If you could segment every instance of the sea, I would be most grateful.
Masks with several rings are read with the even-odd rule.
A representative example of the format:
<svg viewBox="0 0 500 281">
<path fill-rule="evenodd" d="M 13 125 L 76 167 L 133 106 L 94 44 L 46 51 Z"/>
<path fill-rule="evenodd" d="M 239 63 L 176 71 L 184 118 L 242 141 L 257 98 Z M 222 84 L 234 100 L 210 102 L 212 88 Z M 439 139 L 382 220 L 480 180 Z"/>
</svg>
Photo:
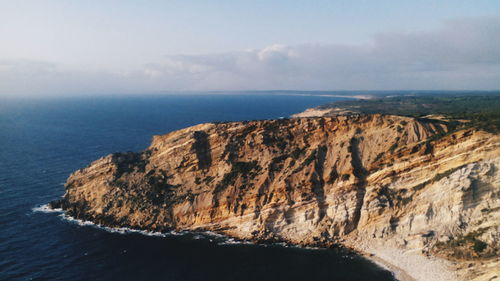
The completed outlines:
<svg viewBox="0 0 500 281">
<path fill-rule="evenodd" d="M 193 94 L 39 98 L 12 98 L 0 101 L 0 280 L 160 280 L 179 281 L 212 280 L 222 281 L 229 280 L 289 280 L 376 281 L 395 280 L 391 273 L 362 257 L 337 250 L 301 248 L 283 244 L 256 245 L 212 233 L 150 233 L 124 229 L 104 228 L 68 217 L 60 212 L 47 209 L 45 204 L 64 195 L 63 185 L 70 173 L 107 154 L 122 151 L 140 151 L 148 146 L 153 136 L 205 122 L 250 120 L 284 118 L 305 109 L 341 99 L 328 96 L 244 94 L 235 95 Z"/>
</svg>

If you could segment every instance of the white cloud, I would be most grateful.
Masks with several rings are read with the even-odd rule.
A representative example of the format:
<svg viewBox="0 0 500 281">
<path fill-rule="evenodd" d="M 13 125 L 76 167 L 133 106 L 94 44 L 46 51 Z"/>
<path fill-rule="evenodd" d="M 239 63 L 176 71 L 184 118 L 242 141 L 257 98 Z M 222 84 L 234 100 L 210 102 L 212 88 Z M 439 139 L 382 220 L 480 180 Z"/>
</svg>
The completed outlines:
<svg viewBox="0 0 500 281">
<path fill-rule="evenodd" d="M 291 48 L 287 46 L 280 44 L 276 44 L 269 46 L 257 51 L 257 57 L 259 61 L 273 63 L 279 63 L 298 56 L 297 52 Z"/>
<path fill-rule="evenodd" d="M 121 72 L 71 70 L 46 62 L 4 60 L 0 62 L 0 94 L 75 94 L 117 92 L 140 92 L 170 90 L 218 90 L 273 89 L 369 90 L 392 89 L 500 89 L 500 18 L 477 18 L 447 21 L 439 30 L 423 32 L 377 34 L 370 45 L 359 46 L 339 45 L 315 45 L 307 44 L 295 46 L 276 44 L 263 48 L 230 53 L 168 56 L 134 69 Z"/>
</svg>

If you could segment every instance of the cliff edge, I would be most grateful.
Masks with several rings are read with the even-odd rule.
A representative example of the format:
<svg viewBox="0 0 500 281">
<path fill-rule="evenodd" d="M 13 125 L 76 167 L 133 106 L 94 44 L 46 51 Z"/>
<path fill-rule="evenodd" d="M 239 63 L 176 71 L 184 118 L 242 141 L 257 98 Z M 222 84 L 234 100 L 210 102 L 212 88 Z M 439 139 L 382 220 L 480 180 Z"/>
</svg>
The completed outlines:
<svg viewBox="0 0 500 281">
<path fill-rule="evenodd" d="M 70 216 L 108 226 L 120 226 L 157 231 L 179 230 L 212 231 L 252 241 L 284 241 L 295 244 L 327 247 L 339 243 L 367 253 L 376 248 L 396 249 L 445 259 L 455 266 L 462 280 L 490 280 L 497 274 L 500 213 L 500 136 L 471 128 L 451 132 L 444 121 L 376 114 L 346 116 L 203 124 L 155 137 L 149 148 L 142 152 L 117 153 L 104 157 L 73 173 L 65 185 L 66 193 L 62 199 L 51 203 L 53 207 L 62 207 Z"/>
</svg>

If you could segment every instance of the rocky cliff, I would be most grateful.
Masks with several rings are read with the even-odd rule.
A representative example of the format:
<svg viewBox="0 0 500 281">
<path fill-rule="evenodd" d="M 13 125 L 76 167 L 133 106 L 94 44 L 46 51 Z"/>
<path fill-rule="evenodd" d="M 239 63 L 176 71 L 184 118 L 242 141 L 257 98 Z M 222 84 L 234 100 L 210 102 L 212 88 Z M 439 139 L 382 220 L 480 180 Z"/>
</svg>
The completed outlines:
<svg viewBox="0 0 500 281">
<path fill-rule="evenodd" d="M 66 184 L 64 199 L 51 203 L 75 217 L 109 226 L 121 226 L 158 231 L 177 230 L 209 230 L 240 238 L 259 241 L 276 240 L 297 244 L 327 246 L 338 243 L 360 249 L 362 244 L 378 244 L 410 249 L 455 261 L 462 267 L 465 261 L 472 263 L 471 267 L 463 270 L 462 276 L 488 278 L 492 266 L 498 265 L 498 251 L 500 212 L 500 136 L 472 129 L 449 132 L 446 122 L 376 114 L 347 116 L 203 124 L 155 137 L 149 148 L 142 152 L 117 153 L 102 158 L 71 175 Z"/>
</svg>

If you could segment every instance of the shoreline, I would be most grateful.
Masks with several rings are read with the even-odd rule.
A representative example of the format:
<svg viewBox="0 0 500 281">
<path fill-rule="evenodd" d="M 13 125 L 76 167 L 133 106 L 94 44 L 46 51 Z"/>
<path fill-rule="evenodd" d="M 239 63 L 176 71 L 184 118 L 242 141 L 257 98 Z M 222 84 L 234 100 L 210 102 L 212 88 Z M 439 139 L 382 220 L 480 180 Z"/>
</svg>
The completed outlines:
<svg viewBox="0 0 500 281">
<path fill-rule="evenodd" d="M 365 252 L 360 252 L 358 251 L 359 254 L 364 257 L 370 261 L 387 270 L 391 272 L 397 280 L 402 281 L 418 281 L 407 273 L 405 270 L 379 257 L 374 254 L 370 254 Z"/>
<path fill-rule="evenodd" d="M 448 261 L 432 256 L 428 257 L 418 253 L 416 250 L 405 250 L 389 247 L 370 247 L 362 244 L 360 248 L 354 248 L 361 255 L 380 266 L 392 272 L 397 280 L 404 281 L 426 281 L 430 280 L 435 281 L 456 281 L 461 280 L 456 271 L 452 269 L 452 263 Z"/>
</svg>

